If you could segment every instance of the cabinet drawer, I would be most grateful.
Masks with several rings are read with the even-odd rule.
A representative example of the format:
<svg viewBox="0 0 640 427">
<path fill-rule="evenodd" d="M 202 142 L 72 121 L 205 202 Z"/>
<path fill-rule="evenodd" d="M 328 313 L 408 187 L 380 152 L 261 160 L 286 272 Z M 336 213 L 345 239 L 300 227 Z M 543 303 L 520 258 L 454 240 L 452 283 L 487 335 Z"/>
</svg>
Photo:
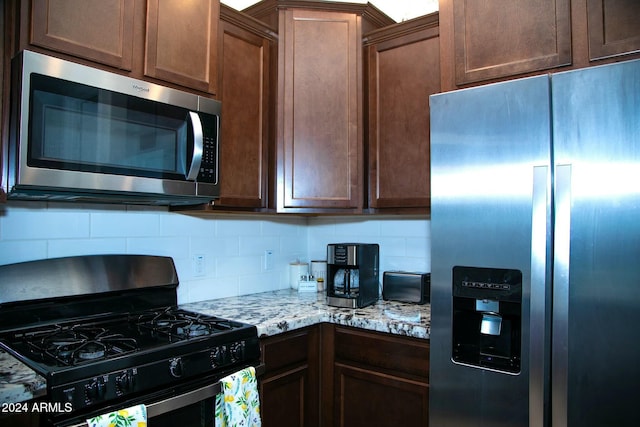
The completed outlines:
<svg viewBox="0 0 640 427">
<path fill-rule="evenodd" d="M 336 361 L 349 361 L 373 367 L 428 379 L 429 375 L 429 341 L 408 337 L 397 336 L 342 327 L 335 327 L 335 355 Z"/>
<path fill-rule="evenodd" d="M 309 330 L 294 331 L 296 332 L 287 333 L 264 339 L 261 342 L 263 363 L 265 363 L 267 373 L 284 368 L 289 366 L 307 363 L 309 343 Z"/>
</svg>

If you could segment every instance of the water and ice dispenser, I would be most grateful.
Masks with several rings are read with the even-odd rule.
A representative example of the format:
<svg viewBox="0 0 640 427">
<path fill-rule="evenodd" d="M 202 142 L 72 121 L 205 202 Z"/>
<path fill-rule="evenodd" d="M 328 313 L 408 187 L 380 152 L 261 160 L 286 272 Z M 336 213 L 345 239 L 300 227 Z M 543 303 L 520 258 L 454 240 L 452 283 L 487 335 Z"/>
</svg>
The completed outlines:
<svg viewBox="0 0 640 427">
<path fill-rule="evenodd" d="M 522 304 L 522 272 L 518 270 L 455 266 L 453 270 L 453 308 L 452 331 L 452 360 L 463 364 L 512 373 L 519 373 L 521 368 Z"/>
</svg>

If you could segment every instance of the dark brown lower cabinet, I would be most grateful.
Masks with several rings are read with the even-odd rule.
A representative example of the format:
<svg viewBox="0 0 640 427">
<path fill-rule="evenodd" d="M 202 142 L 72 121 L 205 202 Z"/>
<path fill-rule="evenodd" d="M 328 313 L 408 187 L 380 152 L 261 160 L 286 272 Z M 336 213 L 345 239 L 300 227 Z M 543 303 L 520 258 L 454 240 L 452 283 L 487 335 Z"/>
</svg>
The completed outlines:
<svg viewBox="0 0 640 427">
<path fill-rule="evenodd" d="M 416 426 L 424 427 L 428 425 L 429 367 L 429 341 L 407 337 L 363 330 L 355 328 L 336 326 L 334 330 L 334 372 L 333 401 L 334 427 L 382 427 L 400 425 L 407 427 Z"/>
<path fill-rule="evenodd" d="M 260 379 L 261 413 L 263 427 L 310 427 L 319 426 L 320 360 L 320 325 L 310 327 L 262 339 L 261 344 L 262 357 L 266 370 L 264 375 Z"/>
<path fill-rule="evenodd" d="M 428 425 L 428 384 L 376 371 L 368 368 L 356 367 L 344 364 L 335 364 L 335 411 L 336 421 L 334 425 L 345 427 L 365 426 L 370 427 L 409 426 L 423 427 Z"/>
<path fill-rule="evenodd" d="M 428 423 L 429 371 L 429 341 L 324 323 L 318 325 L 262 339 L 263 360 L 266 366 L 266 372 L 260 379 L 263 426 L 384 427 L 397 425 L 427 427 Z"/>
</svg>

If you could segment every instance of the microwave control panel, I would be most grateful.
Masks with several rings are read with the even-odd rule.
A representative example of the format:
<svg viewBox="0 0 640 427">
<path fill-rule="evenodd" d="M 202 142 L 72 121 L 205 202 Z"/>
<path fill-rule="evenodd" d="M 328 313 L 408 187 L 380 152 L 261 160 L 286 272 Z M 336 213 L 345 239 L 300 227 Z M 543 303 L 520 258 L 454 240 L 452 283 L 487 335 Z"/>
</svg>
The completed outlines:
<svg viewBox="0 0 640 427">
<path fill-rule="evenodd" d="M 218 130 L 217 122 L 219 117 L 200 114 L 203 126 L 203 146 L 202 159 L 199 173 L 197 179 L 198 182 L 210 183 L 217 184 L 218 178 L 218 140 L 217 136 Z"/>
</svg>

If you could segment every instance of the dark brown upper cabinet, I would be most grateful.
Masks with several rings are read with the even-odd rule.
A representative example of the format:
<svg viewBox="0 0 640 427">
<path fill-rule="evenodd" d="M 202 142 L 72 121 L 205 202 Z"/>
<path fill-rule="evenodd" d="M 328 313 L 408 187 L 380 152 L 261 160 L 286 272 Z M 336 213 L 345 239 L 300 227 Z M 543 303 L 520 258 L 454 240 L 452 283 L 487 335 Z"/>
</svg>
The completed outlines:
<svg viewBox="0 0 640 427">
<path fill-rule="evenodd" d="M 455 62 L 455 81 L 458 85 L 552 68 L 571 63 L 571 29 L 570 0 L 519 0 L 499 2 L 464 0 L 453 0 L 453 23 Z"/>
<path fill-rule="evenodd" d="M 147 11 L 144 75 L 216 95 L 217 94 L 218 76 L 217 42 L 220 4 L 218 0 L 201 0 L 188 2 L 188 8 L 183 0 L 147 0 Z"/>
<path fill-rule="evenodd" d="M 514 78 L 581 68 L 640 57 L 640 2 L 633 0 L 516 0 L 505 2 L 458 0 L 440 0 L 441 75 L 443 91 Z"/>
<path fill-rule="evenodd" d="M 46 53 L 50 51 L 72 56 L 72 60 L 86 61 L 100 68 L 113 67 L 124 71 L 131 77 L 153 81 L 158 80 L 194 91 L 218 95 L 218 72 L 217 43 L 220 5 L 218 0 L 197 0 L 186 3 L 181 0 L 32 0 L 28 2 L 17 2 L 21 19 L 19 49 L 30 49 L 35 47 Z"/>
<path fill-rule="evenodd" d="M 589 39 L 589 60 L 596 60 L 640 51 L 640 2 L 636 0 L 587 0 L 587 7 Z"/>
<path fill-rule="evenodd" d="M 135 2 L 131 0 L 70 0 L 64 1 L 42 0 L 31 0 L 32 14 L 31 41 L 33 45 L 79 57 L 128 71 L 132 70 L 133 38 L 135 22 Z"/>
<path fill-rule="evenodd" d="M 365 49 L 367 81 L 366 97 L 368 113 L 366 117 L 368 121 L 366 140 L 368 159 L 368 208 L 374 212 L 396 211 L 422 214 L 430 212 L 430 144 L 429 95 L 440 92 L 440 64 L 438 14 L 436 13 L 373 31 L 365 36 Z"/>
<path fill-rule="evenodd" d="M 221 141 L 221 190 L 220 199 L 215 206 L 260 209 L 267 208 L 269 184 L 269 152 L 273 139 L 272 112 L 274 108 L 274 98 L 272 93 L 275 63 L 272 61 L 277 43 L 277 37 L 268 26 L 248 16 L 222 5 L 219 42 L 220 68 L 220 99 L 222 104 Z"/>
<path fill-rule="evenodd" d="M 286 9 L 280 21 L 278 131 L 277 141 L 278 211 L 312 208 L 333 208 L 361 210 L 363 202 L 362 170 L 363 152 L 362 123 L 362 58 L 360 17 L 351 13 L 297 9 Z"/>
</svg>

